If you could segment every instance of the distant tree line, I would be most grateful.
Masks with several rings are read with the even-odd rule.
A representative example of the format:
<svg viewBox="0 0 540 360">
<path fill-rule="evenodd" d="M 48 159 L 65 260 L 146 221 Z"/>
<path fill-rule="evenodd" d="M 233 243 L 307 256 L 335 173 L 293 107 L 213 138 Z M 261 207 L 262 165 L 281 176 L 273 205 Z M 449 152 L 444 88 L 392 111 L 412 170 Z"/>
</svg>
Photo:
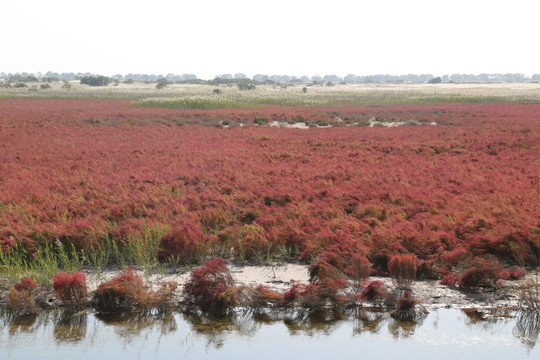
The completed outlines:
<svg viewBox="0 0 540 360">
<path fill-rule="evenodd" d="M 431 74 L 416 74 L 398 75 L 380 74 L 361 76 L 350 74 L 343 77 L 331 74 L 322 76 L 314 75 L 310 77 L 306 76 L 273 75 L 257 74 L 250 78 L 242 73 L 217 75 L 213 80 L 201 80 L 194 74 L 185 73 L 180 75 L 170 73 L 166 75 L 152 74 L 136 74 L 130 73 L 126 75 L 118 74 L 109 77 L 88 73 L 58 73 L 49 71 L 44 74 L 40 73 L 10 73 L 0 72 L 0 78 L 9 82 L 33 82 L 40 81 L 46 83 L 61 81 L 79 80 L 84 84 L 96 86 L 106 85 L 112 82 L 117 84 L 121 81 L 128 83 L 135 81 L 139 82 L 154 83 L 166 81 L 170 83 L 195 83 L 215 85 L 222 84 L 242 84 L 248 86 L 254 83 L 302 83 L 325 84 L 350 83 L 427 83 L 435 79 L 440 78 L 442 83 L 488 83 L 503 82 L 507 83 L 518 82 L 540 82 L 540 74 L 535 74 L 530 77 L 520 73 L 494 74 L 456 74 L 439 76 L 435 77 Z"/>
</svg>

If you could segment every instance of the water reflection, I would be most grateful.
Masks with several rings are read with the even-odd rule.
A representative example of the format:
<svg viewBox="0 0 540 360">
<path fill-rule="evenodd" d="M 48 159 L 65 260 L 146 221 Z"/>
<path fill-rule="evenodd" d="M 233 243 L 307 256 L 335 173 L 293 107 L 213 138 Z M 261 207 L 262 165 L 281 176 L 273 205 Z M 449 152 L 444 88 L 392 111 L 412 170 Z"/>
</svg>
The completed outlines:
<svg viewBox="0 0 540 360">
<path fill-rule="evenodd" d="M 87 331 L 87 325 L 88 317 L 85 312 L 73 313 L 67 311 L 56 314 L 56 319 L 54 325 L 54 334 L 55 340 L 59 343 L 74 343 L 79 342 L 85 339 Z"/>
<path fill-rule="evenodd" d="M 156 332 L 159 336 L 175 332 L 178 328 L 173 312 L 147 311 L 141 311 L 139 312 L 102 313 L 98 313 L 94 316 L 107 326 L 112 326 L 116 334 L 122 338 L 128 343 L 143 335 L 147 336 L 151 333 Z"/>
<path fill-rule="evenodd" d="M 515 316 L 511 310 L 505 308 L 495 309 L 481 309 L 472 308 L 468 309 L 463 309 L 461 310 L 464 315 L 466 315 L 465 320 L 465 325 L 469 327 L 479 327 L 486 331 L 490 331 L 491 332 L 496 331 L 503 325 L 508 324 Z"/>
<path fill-rule="evenodd" d="M 516 324 L 513 329 L 513 334 L 524 346 L 530 350 L 532 350 L 538 342 L 539 337 L 540 333 L 540 313 L 533 311 L 524 311 L 519 314 L 516 321 Z"/>
<path fill-rule="evenodd" d="M 38 315 L 34 313 L 32 314 L 28 313 L 8 312 L 3 320 L 9 325 L 9 334 L 13 336 L 17 335 L 19 333 L 31 333 L 36 331 L 37 325 L 37 321 Z"/>
<path fill-rule="evenodd" d="M 347 333 L 351 335 L 348 341 L 369 341 L 385 339 L 397 344 L 415 342 L 422 343 L 425 339 L 436 342 L 440 331 L 442 344 L 455 338 L 470 340 L 472 346 L 479 341 L 496 341 L 498 347 L 510 343 L 526 349 L 528 353 L 538 354 L 537 346 L 540 336 L 540 314 L 535 312 L 514 313 L 507 310 L 492 311 L 472 309 L 464 310 L 437 310 L 415 322 L 405 322 L 394 319 L 388 313 L 372 309 L 352 309 L 347 312 L 337 312 L 329 309 L 325 311 L 312 312 L 293 310 L 261 310 L 255 311 L 239 310 L 223 317 L 213 317 L 201 313 L 159 312 L 127 312 L 111 314 L 84 312 L 74 314 L 55 310 L 32 314 L 25 314 L 9 311 L 0 311 L 0 358 L 4 358 L 1 350 L 10 349 L 15 355 L 20 347 L 29 346 L 55 348 L 65 346 L 74 346 L 91 349 L 108 341 L 116 346 L 128 345 L 123 350 L 137 347 L 158 352 L 161 345 L 196 353 L 202 345 L 207 353 L 225 351 L 240 344 L 247 339 L 257 339 L 265 337 L 269 333 L 285 342 L 321 341 L 330 343 Z"/>
<path fill-rule="evenodd" d="M 330 335 L 340 322 L 346 319 L 345 314 L 329 309 L 313 312 L 305 311 L 300 311 L 288 314 L 284 317 L 283 322 L 291 335 L 305 335 L 309 336 L 320 335 Z"/>
<path fill-rule="evenodd" d="M 388 330 L 395 340 L 411 338 L 415 333 L 416 327 L 422 324 L 416 321 L 400 321 L 393 319 L 389 321 Z"/>
<path fill-rule="evenodd" d="M 203 313 L 193 312 L 195 313 L 184 313 L 183 318 L 189 325 L 195 336 L 203 337 L 206 341 L 206 346 L 218 349 L 224 345 L 229 334 L 235 334 L 241 336 L 253 336 L 259 327 L 258 318 L 248 311 L 238 311 L 230 314 L 217 317 L 213 316 L 209 316 Z"/>
<path fill-rule="evenodd" d="M 367 311 L 363 309 L 359 309 L 354 315 L 353 319 L 353 331 L 355 335 L 359 335 L 363 333 L 367 333 L 378 334 L 382 328 L 384 323 L 385 317 L 383 313 L 379 312 Z"/>
</svg>

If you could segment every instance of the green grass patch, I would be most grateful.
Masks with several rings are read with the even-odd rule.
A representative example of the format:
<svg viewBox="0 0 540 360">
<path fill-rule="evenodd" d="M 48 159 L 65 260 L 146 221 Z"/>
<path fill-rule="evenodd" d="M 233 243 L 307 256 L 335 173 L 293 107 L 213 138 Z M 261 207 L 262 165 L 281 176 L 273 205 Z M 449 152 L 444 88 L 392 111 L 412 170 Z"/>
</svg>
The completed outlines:
<svg viewBox="0 0 540 360">
<path fill-rule="evenodd" d="M 433 105 L 447 103 L 538 103 L 538 101 L 530 98 L 518 98 L 498 96 L 457 96 L 451 95 L 445 96 L 411 95 L 388 93 L 369 93 L 361 95 L 355 94 L 336 97 L 329 96 L 328 98 L 321 97 L 303 98 L 262 98 L 252 97 L 243 99 L 221 98 L 216 99 L 208 98 L 182 98 L 160 99 L 146 99 L 132 103 L 137 106 L 166 108 L 183 110 L 190 109 L 204 110 L 219 109 L 237 109 L 260 108 L 273 105 L 282 106 L 323 107 L 338 107 L 375 106 L 414 105 Z"/>
</svg>

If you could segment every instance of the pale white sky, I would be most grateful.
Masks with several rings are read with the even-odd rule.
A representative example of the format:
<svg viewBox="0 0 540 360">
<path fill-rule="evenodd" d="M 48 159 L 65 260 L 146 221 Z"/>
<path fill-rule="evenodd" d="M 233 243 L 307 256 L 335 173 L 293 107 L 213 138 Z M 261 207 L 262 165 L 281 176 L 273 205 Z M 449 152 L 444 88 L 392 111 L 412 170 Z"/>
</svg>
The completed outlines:
<svg viewBox="0 0 540 360">
<path fill-rule="evenodd" d="M 106 75 L 134 73 L 163 74 L 193 73 L 202 78 L 212 78 L 217 74 L 242 72 L 249 76 L 256 74 L 307 75 L 324 74 L 348 75 L 430 73 L 437 75 L 460 73 L 540 73 L 539 19 L 540 0 L 491 1 L 477 0 L 436 1 L 432 0 L 309 1 L 297 0 L 175 0 L 105 0 L 82 1 L 66 0 L 2 0 L 0 4 L 0 72 L 88 72 Z"/>
</svg>

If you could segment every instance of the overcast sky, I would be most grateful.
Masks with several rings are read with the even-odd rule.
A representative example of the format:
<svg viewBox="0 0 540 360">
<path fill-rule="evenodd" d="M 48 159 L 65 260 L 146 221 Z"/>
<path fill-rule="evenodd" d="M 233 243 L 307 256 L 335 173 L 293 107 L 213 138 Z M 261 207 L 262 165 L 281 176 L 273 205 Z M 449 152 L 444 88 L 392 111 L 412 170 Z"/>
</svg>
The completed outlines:
<svg viewBox="0 0 540 360">
<path fill-rule="evenodd" d="M 226 73 L 301 75 L 329 74 L 346 75 L 429 73 L 436 75 L 459 73 L 540 73 L 539 19 L 540 0 L 491 1 L 475 0 L 436 1 L 432 0 L 309 1 L 289 0 L 151 0 L 143 1 L 105 0 L 82 1 L 46 0 L 1 0 L 0 7 L 0 72 L 88 72 L 106 75 L 134 73 L 163 74 L 193 73 L 203 79 Z"/>
</svg>

